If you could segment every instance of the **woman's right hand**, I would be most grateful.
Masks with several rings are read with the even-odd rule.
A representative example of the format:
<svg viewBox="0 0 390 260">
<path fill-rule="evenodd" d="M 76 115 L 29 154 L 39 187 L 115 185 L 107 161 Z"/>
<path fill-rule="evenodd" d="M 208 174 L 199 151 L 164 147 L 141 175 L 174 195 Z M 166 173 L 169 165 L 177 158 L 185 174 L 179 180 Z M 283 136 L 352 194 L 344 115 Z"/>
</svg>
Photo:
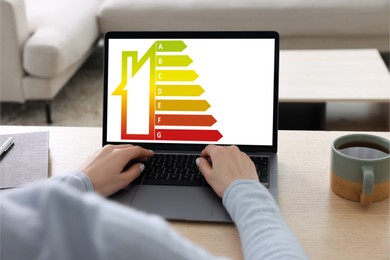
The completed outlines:
<svg viewBox="0 0 390 260">
<path fill-rule="evenodd" d="M 225 146 L 207 145 L 196 162 L 200 171 L 204 176 L 206 180 L 218 195 L 222 198 L 225 191 L 232 182 L 238 179 L 247 179 L 259 181 L 255 166 L 254 164 L 247 154 L 241 152 L 237 146 Z"/>
</svg>

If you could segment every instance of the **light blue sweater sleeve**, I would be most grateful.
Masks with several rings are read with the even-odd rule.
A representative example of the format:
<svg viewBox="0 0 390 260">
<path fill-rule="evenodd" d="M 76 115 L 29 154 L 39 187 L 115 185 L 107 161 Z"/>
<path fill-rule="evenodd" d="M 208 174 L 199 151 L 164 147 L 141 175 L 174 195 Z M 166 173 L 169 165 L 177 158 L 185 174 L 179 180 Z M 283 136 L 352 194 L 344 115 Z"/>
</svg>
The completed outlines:
<svg viewBox="0 0 390 260">
<path fill-rule="evenodd" d="M 224 205 L 234 221 L 239 232 L 242 244 L 244 257 L 246 259 L 307 259 L 305 253 L 295 237 L 285 222 L 276 203 L 266 188 L 260 183 L 256 181 L 246 180 L 235 180 L 228 188 L 225 192 L 223 198 Z"/>
<path fill-rule="evenodd" d="M 52 178 L 47 182 L 1 192 L 0 207 L 0 236 L 1 242 L 0 253 L 1 259 L 116 259 L 220 259 L 178 234 L 165 220 L 160 217 L 144 213 L 108 200 L 92 192 L 93 188 L 89 179 L 86 175 L 80 172 Z M 305 257 L 295 238 L 284 223 L 276 206 L 266 191 L 258 190 L 255 184 L 240 181 L 232 184 L 224 195 L 224 204 L 236 222 L 243 244 L 244 256 L 249 259 L 259 258 L 262 256 L 279 258 L 294 256 Z"/>
<path fill-rule="evenodd" d="M 54 181 L 56 182 L 68 184 L 68 185 L 81 191 L 94 191 L 94 189 L 90 180 L 88 176 L 82 172 L 80 172 L 76 171 L 71 174 L 67 174 L 55 176 L 51 178 L 50 177 L 50 181 Z"/>
<path fill-rule="evenodd" d="M 55 177 L 46 182 L 5 191 L 0 193 L 0 255 L 2 260 L 34 259 L 51 260 L 74 260 L 83 259 L 104 260 L 109 259 L 116 260 L 127 259 L 226 259 L 221 257 L 214 256 L 202 248 L 192 243 L 177 232 L 161 217 L 144 213 L 108 200 L 91 191 L 92 186 L 87 176 L 81 173 L 75 173 L 71 175 Z"/>
</svg>

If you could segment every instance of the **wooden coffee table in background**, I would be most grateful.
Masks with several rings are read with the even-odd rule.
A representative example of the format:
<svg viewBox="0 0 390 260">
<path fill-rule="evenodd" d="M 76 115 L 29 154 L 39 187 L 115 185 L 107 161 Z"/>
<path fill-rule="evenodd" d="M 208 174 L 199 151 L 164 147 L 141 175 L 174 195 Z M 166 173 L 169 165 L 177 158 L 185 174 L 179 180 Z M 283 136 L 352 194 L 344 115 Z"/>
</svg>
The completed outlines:
<svg viewBox="0 0 390 260">
<path fill-rule="evenodd" d="M 282 50 L 280 54 L 279 96 L 280 104 L 280 129 L 291 129 L 324 130 L 326 126 L 326 120 L 330 113 L 342 113 L 343 105 L 354 104 L 365 106 L 384 104 L 388 106 L 390 97 L 390 74 L 378 51 L 374 49 L 357 49 L 355 50 Z"/>
</svg>

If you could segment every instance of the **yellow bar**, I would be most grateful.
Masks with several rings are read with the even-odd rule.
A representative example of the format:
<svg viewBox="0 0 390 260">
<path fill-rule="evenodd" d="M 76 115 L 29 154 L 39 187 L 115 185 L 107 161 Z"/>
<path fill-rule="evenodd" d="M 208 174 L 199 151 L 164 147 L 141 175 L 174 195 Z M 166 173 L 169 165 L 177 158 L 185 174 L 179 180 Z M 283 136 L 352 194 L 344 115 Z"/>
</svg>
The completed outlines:
<svg viewBox="0 0 390 260">
<path fill-rule="evenodd" d="M 156 57 L 156 66 L 160 67 L 171 66 L 180 66 L 184 67 L 189 65 L 193 62 L 191 58 L 187 55 L 159 55 L 157 56 Z"/>
<path fill-rule="evenodd" d="M 157 96 L 199 96 L 204 93 L 204 89 L 199 85 L 156 85 L 156 90 Z"/>
<path fill-rule="evenodd" d="M 193 70 L 156 70 L 156 81 L 194 81 L 197 77 L 198 79 L 198 74 Z"/>
</svg>

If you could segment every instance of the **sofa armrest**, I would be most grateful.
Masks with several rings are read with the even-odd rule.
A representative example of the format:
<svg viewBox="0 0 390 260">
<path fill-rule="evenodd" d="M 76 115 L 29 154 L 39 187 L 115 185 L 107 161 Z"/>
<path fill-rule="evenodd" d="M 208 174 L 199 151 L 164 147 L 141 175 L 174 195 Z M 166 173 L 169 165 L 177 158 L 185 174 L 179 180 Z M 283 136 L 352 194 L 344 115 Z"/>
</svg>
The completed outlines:
<svg viewBox="0 0 390 260">
<path fill-rule="evenodd" d="M 22 64 L 22 60 L 23 46 L 30 34 L 26 14 L 25 4 L 23 0 L 0 0 L 0 57 L 1 55 L 0 64 L 0 101 L 17 102 L 23 102 L 25 101 L 23 93 L 22 83 L 22 79 L 25 73 L 24 72 Z"/>
</svg>

